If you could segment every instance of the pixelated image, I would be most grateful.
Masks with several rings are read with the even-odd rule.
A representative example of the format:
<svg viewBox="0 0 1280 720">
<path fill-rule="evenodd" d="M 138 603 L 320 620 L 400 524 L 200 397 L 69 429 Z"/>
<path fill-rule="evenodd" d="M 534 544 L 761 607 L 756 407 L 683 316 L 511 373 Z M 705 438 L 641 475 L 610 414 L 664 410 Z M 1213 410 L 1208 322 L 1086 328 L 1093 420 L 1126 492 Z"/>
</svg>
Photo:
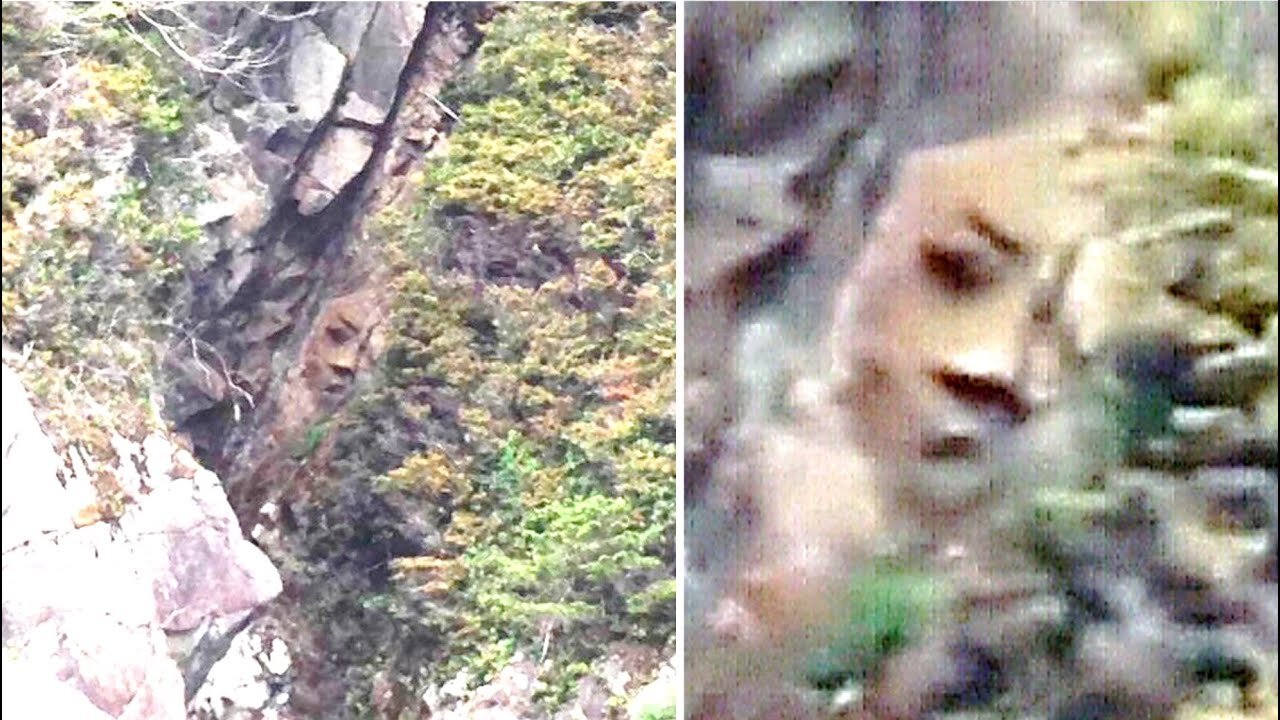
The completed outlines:
<svg viewBox="0 0 1280 720">
<path fill-rule="evenodd" d="M 1241 719 L 1275 717 L 1277 686 L 1277 125 L 1275 4 L 689 4 L 685 28 L 684 628 L 685 715 L 691 718 Z"/>
</svg>

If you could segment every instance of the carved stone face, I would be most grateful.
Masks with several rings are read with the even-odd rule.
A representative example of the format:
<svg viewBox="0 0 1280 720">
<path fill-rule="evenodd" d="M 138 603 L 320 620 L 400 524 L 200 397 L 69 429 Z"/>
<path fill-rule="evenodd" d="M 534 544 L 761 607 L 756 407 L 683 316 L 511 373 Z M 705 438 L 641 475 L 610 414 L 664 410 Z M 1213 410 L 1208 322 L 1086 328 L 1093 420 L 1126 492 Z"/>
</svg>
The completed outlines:
<svg viewBox="0 0 1280 720">
<path fill-rule="evenodd" d="M 1070 161 L 1067 142 L 1047 133 L 1038 133 L 984 140 L 918 153 L 905 161 L 895 190 L 864 253 L 847 282 L 838 308 L 832 343 L 840 397 L 858 420 L 860 442 L 871 456 L 904 461 L 979 457 L 994 433 L 1024 422 L 1037 405 L 1053 370 L 1053 353 L 1044 341 L 1053 322 L 1055 277 L 1080 241 L 1102 228 L 1102 203 L 1074 189 L 1064 168 Z"/>
</svg>

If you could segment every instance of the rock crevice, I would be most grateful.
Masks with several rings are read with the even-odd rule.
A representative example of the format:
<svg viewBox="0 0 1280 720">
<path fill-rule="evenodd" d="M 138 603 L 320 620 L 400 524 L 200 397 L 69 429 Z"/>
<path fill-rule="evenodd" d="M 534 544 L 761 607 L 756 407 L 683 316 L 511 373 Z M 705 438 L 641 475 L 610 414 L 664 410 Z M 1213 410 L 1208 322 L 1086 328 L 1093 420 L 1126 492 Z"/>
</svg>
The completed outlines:
<svg viewBox="0 0 1280 720">
<path fill-rule="evenodd" d="M 192 439 L 197 455 L 211 464 L 231 487 L 278 446 L 279 425 L 292 432 L 334 408 L 358 370 L 368 366 L 377 349 L 369 345 L 383 301 L 377 286 L 379 259 L 365 236 L 364 220 L 395 199 L 404 173 L 446 129 L 449 119 L 435 98 L 443 85 L 480 40 L 475 24 L 485 8 L 444 3 L 394 3 L 327 7 L 294 34 L 292 54 L 279 82 L 263 82 L 228 115 L 236 141 L 229 146 L 253 169 L 252 177 L 231 176 L 214 180 L 213 195 L 243 198 L 236 210 L 221 215 L 212 231 L 222 245 L 195 281 L 195 301 L 187 325 L 198 328 L 195 352 L 170 354 L 174 381 L 168 404 L 170 418 Z M 333 316 L 361 317 L 360 324 L 328 334 Z M 324 113 L 308 108 L 322 96 L 328 99 Z M 222 370 L 211 381 L 200 365 Z M 297 108 L 288 121 L 280 122 L 281 110 Z M 220 86 L 213 97 L 225 98 L 233 92 Z"/>
</svg>

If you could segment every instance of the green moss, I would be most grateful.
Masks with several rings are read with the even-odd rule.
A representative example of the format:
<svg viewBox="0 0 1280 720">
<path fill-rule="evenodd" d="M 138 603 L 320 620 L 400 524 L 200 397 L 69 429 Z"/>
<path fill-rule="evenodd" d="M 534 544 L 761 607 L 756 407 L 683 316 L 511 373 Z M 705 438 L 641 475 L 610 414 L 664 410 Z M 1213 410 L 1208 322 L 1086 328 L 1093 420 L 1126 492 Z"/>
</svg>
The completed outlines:
<svg viewBox="0 0 1280 720">
<path fill-rule="evenodd" d="M 677 716 L 677 708 L 674 702 L 669 704 L 660 706 L 653 706 L 642 709 L 636 717 L 636 720 L 675 720 Z"/>
<path fill-rule="evenodd" d="M 310 426 L 293 453 L 294 460 L 305 460 L 313 455 L 327 436 L 329 432 L 331 423 L 327 421 L 322 421 Z"/>
<path fill-rule="evenodd" d="M 344 615 L 352 590 L 366 581 L 327 582 L 313 611 L 343 637 L 368 637 L 345 660 L 372 672 L 390 663 L 414 692 L 468 669 L 478 683 L 490 677 L 518 652 L 547 659 L 539 695 L 548 707 L 564 702 L 609 643 L 628 640 L 667 648 L 674 635 L 675 436 L 674 427 L 675 209 L 674 22 L 645 4 L 621 7 L 616 18 L 605 5 L 520 5 L 509 6 L 493 20 L 473 71 L 442 98 L 463 118 L 451 135 L 448 154 L 426 169 L 417 206 L 384 214 L 375 226 L 394 277 L 387 350 L 376 381 L 335 433 L 333 486 L 325 500 L 346 508 L 393 501 L 439 521 L 439 541 L 418 557 L 402 560 L 389 586 L 357 591 L 395 602 Z M 449 233 L 460 213 L 477 222 L 508 221 L 531 224 L 561 240 L 567 270 L 540 282 L 494 283 L 444 266 L 443 259 L 461 241 Z M 356 548 L 369 534 L 380 540 L 410 534 L 396 518 L 379 515 L 374 532 L 313 522 L 306 543 L 319 556 L 333 556 L 333 546 Z M 414 646 L 385 639 L 410 630 L 423 636 Z M 390 608 L 405 608 L 405 620 L 392 617 Z"/>
<path fill-rule="evenodd" d="M 1224 73 L 1243 79 L 1254 58 L 1252 45 L 1246 41 L 1245 22 L 1267 22 L 1266 14 L 1252 12 L 1244 3 L 1192 2 L 1162 2 L 1104 4 L 1086 11 L 1100 15 L 1116 27 L 1145 74 L 1148 96 L 1161 102 L 1173 97 L 1179 84 L 1188 77 L 1203 72 Z M 1270 12 L 1270 23 L 1275 24 L 1275 14 Z"/>
<path fill-rule="evenodd" d="M 552 4 L 506 12 L 490 27 L 476 71 L 445 94 L 445 101 L 457 108 L 463 122 L 452 133 L 449 157 L 428 171 L 428 188 L 435 203 L 462 203 L 477 209 L 499 213 L 541 215 L 560 213 L 575 217 L 585 246 L 605 252 L 626 243 L 628 235 L 643 240 L 653 219 L 644 212 L 654 201 L 674 203 L 674 184 L 654 182 L 667 175 L 674 182 L 673 48 L 669 21 L 641 4 L 632 8 L 637 28 L 627 33 L 581 20 L 591 7 Z"/>
<path fill-rule="evenodd" d="M 810 659 L 807 675 L 809 682 L 821 688 L 835 689 L 849 680 L 864 680 L 894 651 L 922 637 L 931 626 L 938 624 L 947 612 L 950 600 L 950 591 L 943 581 L 934 575 L 920 571 L 890 566 L 884 566 L 856 575 L 851 584 L 847 605 L 847 623 L 828 647 Z"/>
</svg>

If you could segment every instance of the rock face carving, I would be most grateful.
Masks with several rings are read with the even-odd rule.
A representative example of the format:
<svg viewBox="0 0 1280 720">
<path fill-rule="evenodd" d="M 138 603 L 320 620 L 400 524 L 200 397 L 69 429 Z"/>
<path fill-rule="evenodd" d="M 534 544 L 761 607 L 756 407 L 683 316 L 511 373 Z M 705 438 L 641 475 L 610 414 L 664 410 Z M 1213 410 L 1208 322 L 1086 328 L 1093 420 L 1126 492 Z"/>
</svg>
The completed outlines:
<svg viewBox="0 0 1280 720">
<path fill-rule="evenodd" d="M 703 503 L 739 546 L 711 548 L 738 563 L 718 578 L 723 592 L 692 625 L 697 659 L 690 682 L 705 687 L 704 717 L 808 716 L 792 689 L 768 684 L 786 671 L 798 674 L 821 629 L 841 620 L 841 573 L 889 548 L 921 564 L 954 591 L 959 614 L 928 629 L 919 643 L 889 657 L 865 686 L 872 717 L 927 717 L 962 696 L 977 706 L 1050 676 L 1071 678 L 1034 698 L 1011 695 L 1012 703 L 1047 704 L 1056 718 L 1087 715 L 1103 703 L 1122 717 L 1166 717 L 1206 679 L 1229 680 L 1243 695 L 1273 693 L 1275 658 L 1275 431 L 1261 411 L 1276 377 L 1274 302 L 1261 297 L 1245 310 L 1201 304 L 1176 282 L 1198 245 L 1220 251 L 1252 242 L 1250 225 L 1216 211 L 1190 211 L 1155 224 L 1116 213 L 1098 180 L 1113 152 L 1088 124 L 1057 117 L 1054 124 L 915 153 L 905 160 L 886 206 L 844 286 L 816 389 L 789 397 L 794 423 L 740 425 L 728 439 Z M 1071 529 L 1020 529 L 1054 554 L 1049 563 L 1013 548 L 1001 512 L 1068 514 L 1061 497 L 1099 502 L 1098 509 L 1076 508 Z M 1124 161 L 1135 168 L 1165 162 L 1161 144 L 1126 137 Z M 1168 398 L 1168 419 L 1148 429 L 1145 417 L 1128 418 L 1112 383 L 1123 384 L 1145 414 Z M 1066 629 L 1074 634 L 1066 663 L 1033 646 L 1033 639 Z M 1269 315 L 1256 335 L 1229 315 Z M 742 683 L 761 667 L 770 667 L 763 682 Z"/>
<path fill-rule="evenodd" d="M 154 435 L 139 447 L 116 443 L 126 453 L 109 472 L 119 476 L 138 475 L 131 504 L 114 524 L 100 522 L 76 529 L 71 520 L 78 508 L 57 478 L 61 462 L 42 431 L 16 374 L 4 367 L 4 523 L 3 602 L 5 655 L 3 700 L 6 715 L 151 720 L 185 718 L 186 700 L 246 621 L 281 592 L 280 576 L 262 551 L 244 539 L 218 478 L 165 438 Z"/>
<path fill-rule="evenodd" d="M 1038 346 L 1034 299 L 1040 286 L 1050 286 L 1056 278 L 1054 271 L 1087 236 L 1102 229 L 1103 207 L 1098 200 L 1073 187 L 1064 166 L 1064 138 L 1033 129 L 1025 133 L 919 153 L 906 161 L 894 195 L 845 288 L 832 341 L 836 381 L 850 384 L 854 414 L 864 420 L 865 445 L 878 456 L 914 461 L 942 448 L 951 437 L 971 441 L 973 453 L 985 452 L 982 428 L 961 428 L 971 415 L 978 424 L 1014 425 L 1026 419 L 1035 401 L 1022 383 L 1030 349 Z"/>
<path fill-rule="evenodd" d="M 298 430 L 306 420 L 332 410 L 335 402 L 348 390 L 356 375 L 370 366 L 377 353 L 370 348 L 380 337 L 380 325 L 383 311 L 376 292 L 371 288 L 327 301 L 303 343 L 300 355 L 301 364 L 292 370 L 280 396 L 281 423 L 277 429 L 287 434 Z"/>
</svg>

